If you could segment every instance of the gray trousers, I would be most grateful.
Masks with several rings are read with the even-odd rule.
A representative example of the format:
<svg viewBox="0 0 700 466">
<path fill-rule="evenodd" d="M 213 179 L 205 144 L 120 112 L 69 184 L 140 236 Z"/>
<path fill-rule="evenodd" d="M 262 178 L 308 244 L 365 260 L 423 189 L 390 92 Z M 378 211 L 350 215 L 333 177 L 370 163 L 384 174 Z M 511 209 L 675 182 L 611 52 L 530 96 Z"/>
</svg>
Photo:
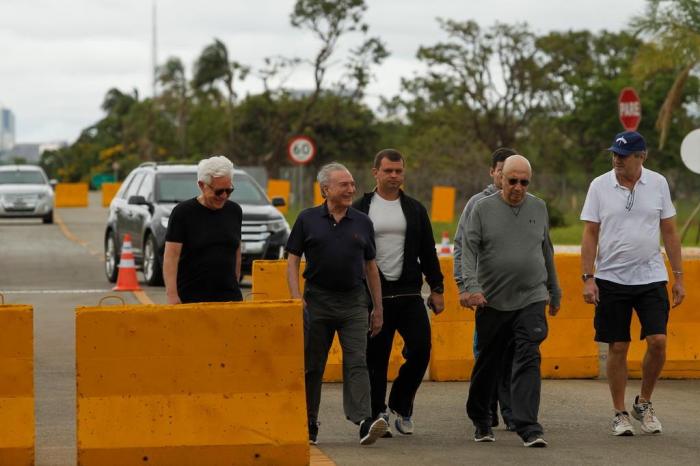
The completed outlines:
<svg viewBox="0 0 700 466">
<path fill-rule="evenodd" d="M 367 337 L 369 324 L 368 315 L 369 297 L 365 288 L 361 286 L 349 291 L 340 292 L 323 289 L 308 283 L 303 294 L 306 304 L 304 311 L 304 339 L 306 395 L 308 423 L 317 422 L 322 388 L 322 379 L 334 334 L 338 332 L 343 358 L 343 407 L 347 419 L 357 424 L 371 415 L 370 383 L 366 360 Z"/>
</svg>

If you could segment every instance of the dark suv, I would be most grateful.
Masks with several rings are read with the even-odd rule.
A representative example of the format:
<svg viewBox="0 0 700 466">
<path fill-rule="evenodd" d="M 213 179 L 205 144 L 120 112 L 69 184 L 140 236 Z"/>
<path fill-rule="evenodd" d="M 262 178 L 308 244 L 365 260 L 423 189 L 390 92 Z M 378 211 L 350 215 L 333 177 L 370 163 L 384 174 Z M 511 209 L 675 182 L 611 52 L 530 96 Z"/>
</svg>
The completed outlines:
<svg viewBox="0 0 700 466">
<path fill-rule="evenodd" d="M 178 202 L 195 197 L 199 194 L 196 165 L 174 165 L 150 163 L 143 163 L 129 174 L 111 202 L 104 238 L 105 254 L 105 272 L 109 282 L 116 282 L 120 252 L 125 234 L 130 234 L 137 268 L 141 268 L 147 285 L 163 285 L 162 267 L 166 232 L 170 213 Z M 284 205 L 284 198 L 274 198 L 270 201 L 258 183 L 244 171 L 235 169 L 233 180 L 235 189 L 230 199 L 241 205 L 243 213 L 242 232 L 242 275 L 251 274 L 252 262 L 257 259 L 278 259 L 282 256 L 289 233 L 289 226 L 284 217 L 275 207 Z"/>
</svg>

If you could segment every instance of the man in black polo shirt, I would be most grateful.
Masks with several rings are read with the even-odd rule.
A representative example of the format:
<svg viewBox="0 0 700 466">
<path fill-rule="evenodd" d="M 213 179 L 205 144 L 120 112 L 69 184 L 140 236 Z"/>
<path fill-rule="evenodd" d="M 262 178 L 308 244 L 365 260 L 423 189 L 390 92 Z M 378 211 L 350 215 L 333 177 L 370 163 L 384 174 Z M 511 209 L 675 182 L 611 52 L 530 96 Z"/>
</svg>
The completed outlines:
<svg viewBox="0 0 700 466">
<path fill-rule="evenodd" d="M 360 427 L 360 445 L 370 445 L 387 432 L 388 424 L 383 418 L 373 420 L 371 416 L 369 377 L 366 362 L 366 351 L 368 327 L 367 311 L 370 301 L 365 284 L 365 278 L 370 291 L 373 308 L 369 321 L 370 336 L 378 334 L 382 327 L 383 317 L 380 280 L 375 259 L 376 254 L 372 222 L 367 215 L 351 207 L 356 185 L 350 172 L 340 163 L 331 163 L 321 168 L 318 178 L 322 195 L 326 200 L 322 205 L 302 211 L 293 226 L 286 248 L 288 255 L 287 278 L 291 296 L 296 299 L 301 298 L 298 275 L 302 254 L 306 259 L 306 267 L 303 274 L 306 281 L 303 297 L 304 309 L 304 339 L 307 412 L 310 444 L 316 444 L 318 431 L 318 415 L 324 369 L 334 334 L 338 332 L 343 355 L 343 400 L 345 416 Z"/>
<path fill-rule="evenodd" d="M 388 368 L 393 339 L 397 330 L 405 342 L 404 353 L 406 359 L 393 383 L 388 402 L 388 408 L 396 414 L 395 426 L 401 434 L 410 435 L 414 429 L 412 418 L 414 399 L 423 379 L 430 359 L 431 335 L 429 319 L 421 293 L 424 275 L 431 291 L 428 303 L 437 315 L 444 309 L 443 278 L 436 252 L 432 227 L 425 207 L 418 201 L 405 194 L 401 188 L 404 178 L 405 163 L 401 153 L 393 149 L 384 149 L 375 156 L 372 172 L 377 183 L 375 191 L 366 194 L 354 204 L 356 208 L 368 214 L 374 225 L 377 248 L 377 261 L 380 272 L 384 310 L 384 323 L 381 333 L 369 341 L 367 353 L 372 399 L 372 415 L 389 419 L 386 400 Z"/>
</svg>

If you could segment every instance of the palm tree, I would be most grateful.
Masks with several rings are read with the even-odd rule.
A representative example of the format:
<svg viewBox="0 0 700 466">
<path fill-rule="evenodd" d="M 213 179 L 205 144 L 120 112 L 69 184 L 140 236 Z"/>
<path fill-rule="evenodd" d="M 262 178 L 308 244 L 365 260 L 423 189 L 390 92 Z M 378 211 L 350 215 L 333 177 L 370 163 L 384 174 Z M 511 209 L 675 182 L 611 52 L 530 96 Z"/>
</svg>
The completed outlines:
<svg viewBox="0 0 700 466">
<path fill-rule="evenodd" d="M 658 71 L 671 69 L 676 73 L 676 77 L 659 112 L 655 127 L 660 131 L 659 148 L 662 149 L 667 138 L 672 115 L 680 103 L 686 82 L 692 71 L 700 65 L 700 0 L 648 0 L 646 15 L 633 19 L 633 24 L 639 33 L 650 35 L 652 41 L 641 49 L 635 64 L 635 72 L 643 76 L 648 76 Z"/>
<path fill-rule="evenodd" d="M 157 74 L 157 79 L 163 88 L 162 99 L 173 104 L 176 110 L 176 131 L 180 154 L 180 157 L 187 157 L 187 126 L 188 104 L 188 90 L 184 67 L 180 59 L 176 57 L 170 57 L 164 65 L 158 67 Z"/>
</svg>

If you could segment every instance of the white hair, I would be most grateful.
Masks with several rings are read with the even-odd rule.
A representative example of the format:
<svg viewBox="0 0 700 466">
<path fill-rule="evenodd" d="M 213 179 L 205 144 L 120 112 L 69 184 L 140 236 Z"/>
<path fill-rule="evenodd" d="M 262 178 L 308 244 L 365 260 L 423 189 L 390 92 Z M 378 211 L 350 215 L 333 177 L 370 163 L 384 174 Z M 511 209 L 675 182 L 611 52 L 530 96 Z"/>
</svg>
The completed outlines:
<svg viewBox="0 0 700 466">
<path fill-rule="evenodd" d="M 317 176 L 317 180 L 319 183 L 320 187 L 327 186 L 330 182 L 330 173 L 337 171 L 349 171 L 345 166 L 337 162 L 331 162 L 321 167 L 321 168 Z"/>
<path fill-rule="evenodd" d="M 198 163 L 197 174 L 197 178 L 198 180 L 210 185 L 212 182 L 212 178 L 225 177 L 230 177 L 233 181 L 234 171 L 234 165 L 226 156 L 213 156 L 202 160 Z"/>
</svg>

